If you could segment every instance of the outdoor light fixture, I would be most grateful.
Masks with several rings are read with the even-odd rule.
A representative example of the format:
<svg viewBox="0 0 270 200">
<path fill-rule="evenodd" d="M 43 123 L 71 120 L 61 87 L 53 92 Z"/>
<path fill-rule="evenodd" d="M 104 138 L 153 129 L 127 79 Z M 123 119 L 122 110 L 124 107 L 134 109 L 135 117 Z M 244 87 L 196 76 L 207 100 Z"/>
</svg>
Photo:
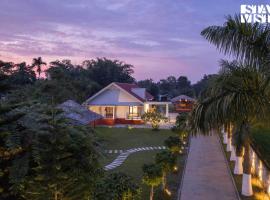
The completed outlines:
<svg viewBox="0 0 270 200">
<path fill-rule="evenodd" d="M 262 180 L 262 163 L 263 162 L 259 161 L 259 170 L 258 174 L 259 180 L 263 181 Z"/>
<path fill-rule="evenodd" d="M 267 193 L 270 194 L 270 175 L 268 181 Z"/>
<path fill-rule="evenodd" d="M 171 191 L 170 191 L 167 189 L 165 189 L 166 194 L 170 196 L 171 196 Z"/>
</svg>

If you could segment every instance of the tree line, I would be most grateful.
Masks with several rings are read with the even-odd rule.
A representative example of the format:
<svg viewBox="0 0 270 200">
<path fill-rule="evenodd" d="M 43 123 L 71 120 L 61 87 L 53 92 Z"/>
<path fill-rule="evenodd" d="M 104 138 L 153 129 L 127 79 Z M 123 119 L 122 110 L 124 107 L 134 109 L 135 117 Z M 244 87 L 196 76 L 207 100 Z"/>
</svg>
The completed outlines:
<svg viewBox="0 0 270 200">
<path fill-rule="evenodd" d="M 171 98 L 181 94 L 185 94 L 192 97 L 198 97 L 200 94 L 206 87 L 208 83 L 215 75 L 206 75 L 199 81 L 195 84 L 192 85 L 189 79 L 185 76 L 179 76 L 178 78 L 171 76 L 156 82 L 151 79 L 137 81 L 133 76 L 134 70 L 133 66 L 117 60 L 111 60 L 104 58 L 99 58 L 91 60 L 85 60 L 79 65 L 72 64 L 71 60 L 53 61 L 47 64 L 41 57 L 35 58 L 30 66 L 24 62 L 16 64 L 12 62 L 0 61 L 0 95 L 4 96 L 4 95 L 12 93 L 16 96 L 20 96 L 20 100 L 35 99 L 47 103 L 53 97 L 55 103 L 60 103 L 68 99 L 72 99 L 81 103 L 96 92 L 112 82 L 137 83 L 139 86 L 144 87 L 158 100 L 160 95 L 165 95 Z"/>
</svg>

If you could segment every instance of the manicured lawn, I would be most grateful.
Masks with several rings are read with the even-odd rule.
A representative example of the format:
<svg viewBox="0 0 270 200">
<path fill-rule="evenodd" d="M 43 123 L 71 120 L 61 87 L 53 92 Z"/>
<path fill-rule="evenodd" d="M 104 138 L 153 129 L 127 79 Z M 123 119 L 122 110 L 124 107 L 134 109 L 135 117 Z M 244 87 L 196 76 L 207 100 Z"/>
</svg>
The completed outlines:
<svg viewBox="0 0 270 200">
<path fill-rule="evenodd" d="M 169 130 L 161 130 L 156 132 L 149 129 L 138 129 L 116 128 L 96 128 L 96 134 L 100 141 L 104 146 L 105 149 L 128 149 L 137 147 L 152 146 L 163 146 L 164 140 L 170 136 L 175 136 L 175 134 Z M 143 164 L 153 163 L 155 159 L 155 154 L 160 151 L 155 150 L 153 151 L 147 151 L 139 152 L 131 154 L 123 164 L 110 172 L 123 172 L 133 177 L 136 182 L 141 186 L 142 190 L 142 200 L 149 199 L 149 187 L 143 184 L 142 183 L 142 168 Z M 155 195 L 155 199 L 163 200 L 168 199 L 176 199 L 177 190 L 181 179 L 183 168 L 185 155 L 178 157 L 178 173 L 175 173 L 168 176 L 168 184 L 169 188 L 172 192 L 172 196 L 167 198 L 162 195 L 159 188 L 156 189 Z M 117 154 L 108 154 L 101 158 L 101 164 L 105 165 L 110 163 L 113 159 L 117 157 Z"/>
<path fill-rule="evenodd" d="M 270 167 L 270 128 L 256 128 L 252 129 L 252 134 L 253 142 L 256 148 L 262 156 L 264 159 L 268 164 Z"/>
<path fill-rule="evenodd" d="M 96 134 L 100 140 L 101 143 L 103 144 L 105 149 L 121 149 L 123 150 L 137 147 L 152 146 L 163 146 L 164 140 L 170 136 L 176 135 L 171 131 L 169 130 L 152 131 L 151 129 L 138 129 L 132 128 L 134 129 L 122 128 L 109 128 L 101 127 L 95 129 Z"/>
</svg>

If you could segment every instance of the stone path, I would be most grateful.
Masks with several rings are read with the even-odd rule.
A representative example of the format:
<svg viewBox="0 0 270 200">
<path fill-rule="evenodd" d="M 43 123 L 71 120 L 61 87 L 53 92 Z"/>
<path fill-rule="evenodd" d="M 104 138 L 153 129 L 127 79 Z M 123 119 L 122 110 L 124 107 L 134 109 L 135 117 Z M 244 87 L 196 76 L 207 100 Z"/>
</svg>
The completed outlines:
<svg viewBox="0 0 270 200">
<path fill-rule="evenodd" d="M 209 136 L 199 136 L 191 138 L 190 149 L 187 161 L 183 179 L 180 197 L 181 200 L 238 200 L 237 193 L 233 183 L 232 178 L 229 172 L 224 155 L 222 151 L 218 136 L 214 134 L 215 135 Z"/>
<path fill-rule="evenodd" d="M 117 153 L 119 152 L 120 154 L 113 162 L 105 166 L 104 169 L 107 171 L 111 170 L 123 164 L 123 163 L 127 158 L 130 154 L 142 151 L 157 150 L 163 150 L 167 148 L 164 146 L 158 146 L 154 147 L 143 147 L 130 149 L 123 151 L 125 150 L 109 150 L 105 152 L 112 154 L 110 153 Z"/>
</svg>

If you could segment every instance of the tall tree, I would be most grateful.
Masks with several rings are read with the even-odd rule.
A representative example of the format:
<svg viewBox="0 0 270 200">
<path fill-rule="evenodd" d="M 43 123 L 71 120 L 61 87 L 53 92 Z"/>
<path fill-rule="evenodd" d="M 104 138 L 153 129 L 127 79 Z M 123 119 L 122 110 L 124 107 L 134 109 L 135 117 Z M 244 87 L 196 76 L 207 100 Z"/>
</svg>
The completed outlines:
<svg viewBox="0 0 270 200">
<path fill-rule="evenodd" d="M 243 195 L 248 196 L 252 195 L 251 176 L 251 162 L 249 154 L 251 133 L 250 129 L 251 125 L 258 120 L 264 120 L 270 111 L 270 101 L 269 103 L 270 95 L 270 81 L 269 74 L 262 73 L 260 70 L 255 67 L 240 64 L 241 63 L 224 61 L 221 63 L 222 69 L 219 76 L 213 84 L 208 90 L 207 97 L 206 97 L 198 102 L 195 107 L 192 114 L 192 119 L 190 123 L 195 131 L 198 129 L 206 132 L 212 129 L 221 128 L 223 124 L 233 123 L 236 128 L 235 136 L 236 153 L 238 157 L 242 156 L 242 149 L 245 148 L 243 167 L 242 192 Z"/>
<path fill-rule="evenodd" d="M 156 154 L 155 160 L 157 164 L 161 166 L 162 172 L 162 184 L 163 190 L 167 189 L 167 174 L 170 172 L 172 172 L 176 164 L 176 159 L 177 159 L 176 155 L 171 153 L 170 151 L 166 150 L 167 151 L 163 151 Z"/>
<path fill-rule="evenodd" d="M 151 187 L 150 192 L 150 200 L 154 200 L 154 187 L 156 187 L 160 185 L 162 181 L 162 171 L 160 166 L 155 164 L 151 164 L 147 165 L 146 164 L 142 166 L 143 172 L 143 176 L 142 180 L 145 184 L 150 186 Z"/>
<path fill-rule="evenodd" d="M 237 138 L 244 138 L 243 143 L 245 147 L 244 168 L 244 172 L 242 184 L 242 194 L 248 196 L 252 195 L 250 167 L 249 148 L 250 126 L 252 119 L 262 117 L 264 112 L 268 111 L 269 105 L 266 104 L 269 102 L 268 90 L 269 84 L 269 68 L 268 64 L 269 52 L 269 39 L 270 34 L 269 27 L 259 23 L 242 23 L 240 14 L 233 17 L 229 15 L 223 26 L 211 26 L 203 30 L 201 33 L 208 41 L 212 43 L 222 52 L 228 55 L 233 55 L 240 63 L 235 62 L 233 63 L 223 62 L 222 65 L 227 66 L 227 76 L 223 75 L 220 81 L 223 86 L 221 87 L 216 86 L 214 90 L 215 91 L 213 97 L 209 101 L 205 101 L 203 105 L 198 104 L 195 110 L 196 121 L 202 126 L 209 126 L 209 121 L 214 120 L 213 116 L 217 117 L 216 121 L 226 118 L 226 123 L 232 122 L 236 123 L 238 132 L 242 136 Z M 210 108 L 217 109 L 221 109 L 214 115 L 210 110 L 208 113 L 211 117 L 199 114 L 199 110 L 205 110 Z M 230 109 L 235 116 L 232 116 L 227 113 Z M 221 101 L 220 96 L 224 97 Z M 222 105 L 225 107 L 216 107 Z M 205 119 L 199 122 L 201 118 Z M 238 119 L 234 119 L 237 115 Z"/>
<path fill-rule="evenodd" d="M 110 60 L 106 58 L 98 58 L 95 60 L 85 61 L 83 62 L 83 66 L 87 69 L 92 80 L 96 82 L 103 87 L 111 83 L 112 82 L 117 82 L 134 83 L 135 79 L 131 76 L 134 72 L 133 70 L 133 66 L 117 60 Z"/>
<path fill-rule="evenodd" d="M 123 173 L 119 172 L 120 173 L 112 173 L 105 176 L 101 182 L 97 184 L 95 197 L 96 200 L 133 200 L 139 198 L 140 193 L 139 188 L 139 187 L 135 182 L 132 177 L 129 176 Z"/>
<path fill-rule="evenodd" d="M 33 71 L 31 66 L 28 65 L 24 62 L 20 63 L 15 65 L 15 69 L 12 73 L 10 77 L 13 84 L 17 85 L 17 86 L 29 84 L 33 84 L 36 80 L 36 76 L 34 71 Z"/>
<path fill-rule="evenodd" d="M 214 74 L 209 74 L 211 75 L 204 75 L 203 78 L 196 83 L 192 85 L 193 89 L 195 93 L 195 96 L 198 97 L 206 90 L 209 84 L 211 84 L 211 81 L 218 75 Z"/>
<path fill-rule="evenodd" d="M 191 83 L 186 76 L 180 76 L 177 80 L 177 89 L 179 94 L 182 94 L 192 97 L 194 96 L 194 91 L 191 85 Z"/>
<path fill-rule="evenodd" d="M 259 23 L 241 23 L 241 15 L 235 15 L 234 17 L 229 15 L 226 19 L 226 21 L 223 26 L 210 26 L 204 29 L 201 33 L 202 36 L 206 38 L 209 42 L 213 44 L 222 52 L 226 54 L 236 56 L 237 60 L 241 60 L 250 65 L 260 65 L 264 63 L 267 59 L 269 55 L 269 26 Z"/>
<path fill-rule="evenodd" d="M 36 68 L 37 73 L 38 72 L 39 77 L 40 79 L 40 74 L 41 74 L 43 70 L 42 71 L 42 66 L 46 65 L 46 62 L 43 61 L 41 57 L 37 57 L 39 58 L 33 58 L 32 65 L 33 68 Z"/>
<path fill-rule="evenodd" d="M 150 94 L 154 96 L 155 99 L 158 99 L 159 92 L 159 88 L 157 84 L 158 83 L 156 83 L 151 79 L 145 79 L 147 80 L 142 80 L 137 82 L 138 86 L 145 88 L 146 88 L 146 89 Z"/>
<path fill-rule="evenodd" d="M 11 149 L 18 149 L 21 153 L 12 157 L 7 176 L 8 182 L 5 184 L 10 184 L 12 193 L 27 199 L 39 200 L 44 199 L 88 199 L 92 197 L 96 182 L 101 172 L 98 164 L 97 157 L 93 144 L 93 140 L 86 127 L 72 126 L 68 121 L 64 119 L 59 110 L 49 106 L 40 104 L 33 103 L 23 106 L 19 106 L 14 110 L 8 112 L 3 119 L 7 119 L 15 113 L 23 113 L 18 120 L 14 122 L 9 120 L 9 123 L 5 120 L 5 125 L 1 127 L 1 131 L 8 133 L 8 137 L 4 137 L 3 143 L 4 147 Z"/>
</svg>

